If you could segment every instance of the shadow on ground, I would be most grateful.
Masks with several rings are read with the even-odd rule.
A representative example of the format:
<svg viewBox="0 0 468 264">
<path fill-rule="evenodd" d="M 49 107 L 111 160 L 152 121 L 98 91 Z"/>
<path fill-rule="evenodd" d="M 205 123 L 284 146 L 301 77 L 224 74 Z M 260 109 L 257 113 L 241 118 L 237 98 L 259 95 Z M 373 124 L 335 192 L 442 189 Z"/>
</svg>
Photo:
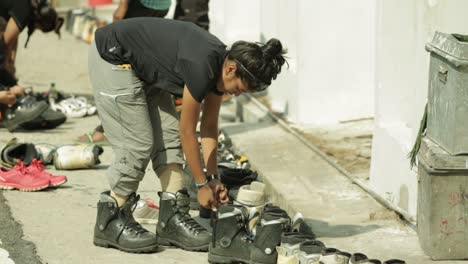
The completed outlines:
<svg viewBox="0 0 468 264">
<path fill-rule="evenodd" d="M 322 221 L 313 219 L 305 219 L 305 221 L 310 228 L 311 228 L 313 233 L 318 237 L 327 237 L 332 238 L 353 236 L 356 235 L 371 232 L 382 227 L 379 225 L 367 225 L 363 226 L 357 225 L 331 225 L 327 222 Z"/>
</svg>

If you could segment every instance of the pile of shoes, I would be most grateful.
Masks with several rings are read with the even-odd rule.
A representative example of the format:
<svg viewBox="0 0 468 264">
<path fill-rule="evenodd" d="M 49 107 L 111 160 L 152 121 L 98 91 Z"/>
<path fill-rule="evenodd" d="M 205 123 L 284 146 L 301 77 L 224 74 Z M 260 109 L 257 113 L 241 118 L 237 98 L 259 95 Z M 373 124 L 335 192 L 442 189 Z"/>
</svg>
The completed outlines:
<svg viewBox="0 0 468 264">
<path fill-rule="evenodd" d="M 256 172 L 250 171 L 250 165 L 247 158 L 235 154 L 232 150 L 232 140 L 221 130 L 218 137 L 218 158 L 220 162 L 218 168 L 221 180 L 229 190 L 229 196 L 233 204 L 222 205 L 214 215 L 213 224 L 213 240 L 210 244 L 208 259 L 209 263 L 235 263 L 240 262 L 244 263 L 312 264 L 370 264 L 375 263 L 398 264 L 406 262 L 396 259 L 388 260 L 384 262 L 376 259 L 369 259 L 366 255 L 359 253 L 352 254 L 333 248 L 326 247 L 324 243 L 316 239 L 315 235 L 305 223 L 301 214 L 297 214 L 292 218 L 282 209 L 269 203 L 265 193 L 265 184 L 258 181 Z"/>
<path fill-rule="evenodd" d="M 67 21 L 65 27 L 65 29 L 76 37 L 83 40 L 88 44 L 92 42 L 94 38 L 94 34 L 97 29 L 106 26 L 107 22 L 92 15 L 91 16 L 92 10 L 90 9 L 70 9 L 67 14 Z"/>
<path fill-rule="evenodd" d="M 235 154 L 232 150 L 232 141 L 223 130 L 220 130 L 218 134 L 218 140 L 217 153 L 218 165 L 221 167 L 235 169 L 248 169 L 251 167 L 248 159 L 246 156 L 240 155 Z"/>
<path fill-rule="evenodd" d="M 104 152 L 103 147 L 95 145 L 72 145 L 56 146 L 49 144 L 43 144 L 21 143 L 15 138 L 13 138 L 0 147 L 0 165 L 7 168 L 11 168 L 15 166 L 18 160 L 25 164 L 27 166 L 31 164 L 34 159 L 41 160 L 46 165 L 53 164 L 56 169 L 62 170 L 85 169 L 91 168 L 96 165 L 100 164 L 99 156 Z"/>
<path fill-rule="evenodd" d="M 42 93 L 34 93 L 30 91 L 25 95 L 18 99 L 16 103 L 11 107 L 2 109 L 0 115 L 2 119 L 0 124 L 7 128 L 10 132 L 20 128 L 28 130 L 45 129 L 53 129 L 66 122 L 67 118 L 74 118 L 95 115 L 97 112 L 97 108 L 92 102 L 92 97 L 68 95 L 57 91 L 53 82 L 48 92 Z"/>
<path fill-rule="evenodd" d="M 67 181 L 67 177 L 62 175 L 59 176 L 53 175 L 45 170 L 45 166 L 43 165 L 41 160 L 33 159 L 27 167 L 23 162 L 19 161 L 16 165 L 9 169 L 0 166 L 0 189 L 12 190 L 15 189 L 28 192 L 37 191 L 45 189 L 49 187 L 57 187 L 66 183 Z"/>
<path fill-rule="evenodd" d="M 335 248 L 329 248 L 322 242 L 316 239 L 315 235 L 301 233 L 297 223 L 289 217 L 285 211 L 277 206 L 267 205 L 261 214 L 254 213 L 247 207 L 240 205 L 224 205 L 219 208 L 214 222 L 213 233 L 213 240 L 210 244 L 208 258 L 209 263 L 234 263 L 291 264 L 395 264 L 405 264 L 404 260 L 393 259 L 382 262 L 376 259 L 370 259 L 362 253 L 351 254 Z"/>
<path fill-rule="evenodd" d="M 48 92 L 40 95 L 43 100 L 46 100 L 52 110 L 59 112 L 63 114 L 69 118 L 78 118 L 87 116 L 91 116 L 97 113 L 97 109 L 95 105 L 91 102 L 92 98 L 90 97 L 88 98 L 84 96 L 66 95 L 55 88 L 55 84 L 51 82 L 51 86 Z"/>
</svg>

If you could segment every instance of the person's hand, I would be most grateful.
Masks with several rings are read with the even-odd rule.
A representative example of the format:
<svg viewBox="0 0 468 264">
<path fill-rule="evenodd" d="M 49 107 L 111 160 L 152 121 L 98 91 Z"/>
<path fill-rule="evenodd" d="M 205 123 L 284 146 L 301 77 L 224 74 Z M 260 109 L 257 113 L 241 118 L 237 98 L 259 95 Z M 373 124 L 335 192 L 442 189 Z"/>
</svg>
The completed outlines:
<svg viewBox="0 0 468 264">
<path fill-rule="evenodd" d="M 0 91 L 0 103 L 10 106 L 14 104 L 16 101 L 16 95 L 9 91 Z"/>
<path fill-rule="evenodd" d="M 198 191 L 198 196 L 197 194 L 198 201 L 201 207 L 208 209 L 211 209 L 215 211 L 218 206 L 217 207 L 217 202 L 214 196 L 214 194 L 212 190 L 209 185 L 203 185 L 205 186 L 199 188 Z"/>
<path fill-rule="evenodd" d="M 218 206 L 229 202 L 228 191 L 226 187 L 218 180 L 211 180 L 208 184 L 212 190 L 212 191 L 214 195 Z"/>
<path fill-rule="evenodd" d="M 18 85 L 16 85 L 14 86 L 9 88 L 9 91 L 13 93 L 14 95 L 18 97 L 19 96 L 23 96 L 25 93 L 25 88 Z"/>
<path fill-rule="evenodd" d="M 113 15 L 113 22 L 115 22 L 124 19 L 125 16 L 127 11 L 128 7 L 127 7 L 123 5 L 119 5 L 117 9 L 115 11 Z"/>
</svg>

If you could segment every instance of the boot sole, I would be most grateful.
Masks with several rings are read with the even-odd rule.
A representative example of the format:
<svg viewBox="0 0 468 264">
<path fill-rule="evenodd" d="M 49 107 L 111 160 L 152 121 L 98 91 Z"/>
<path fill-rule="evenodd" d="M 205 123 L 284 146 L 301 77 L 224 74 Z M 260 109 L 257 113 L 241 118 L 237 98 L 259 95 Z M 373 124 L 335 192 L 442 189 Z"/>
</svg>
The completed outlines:
<svg viewBox="0 0 468 264">
<path fill-rule="evenodd" d="M 126 248 L 112 242 L 105 240 L 97 238 L 94 238 L 93 242 L 95 246 L 97 246 L 107 248 L 111 247 L 114 248 L 118 249 L 125 252 L 132 253 L 143 253 L 154 252 L 158 251 L 159 247 L 159 245 L 153 245 L 145 247 L 130 249 L 132 248 Z"/>
<path fill-rule="evenodd" d="M 160 245 L 168 247 L 174 246 L 188 251 L 207 252 L 208 250 L 209 244 L 204 245 L 200 246 L 188 247 L 190 246 L 185 246 L 177 242 L 170 239 L 165 238 L 157 236 L 157 240 Z"/>
<path fill-rule="evenodd" d="M 244 259 L 231 256 L 217 255 L 209 253 L 208 257 L 208 261 L 209 263 L 218 264 L 224 264 L 237 263 L 242 262 L 240 263 L 258 264 L 253 262 L 252 262 L 248 259 Z"/>
<path fill-rule="evenodd" d="M 250 259 L 248 259 L 239 258 L 231 256 L 217 255 L 209 253 L 208 256 L 208 262 L 214 264 L 222 264 L 239 263 L 258 264 L 270 264 L 268 263 L 251 261 Z"/>
</svg>

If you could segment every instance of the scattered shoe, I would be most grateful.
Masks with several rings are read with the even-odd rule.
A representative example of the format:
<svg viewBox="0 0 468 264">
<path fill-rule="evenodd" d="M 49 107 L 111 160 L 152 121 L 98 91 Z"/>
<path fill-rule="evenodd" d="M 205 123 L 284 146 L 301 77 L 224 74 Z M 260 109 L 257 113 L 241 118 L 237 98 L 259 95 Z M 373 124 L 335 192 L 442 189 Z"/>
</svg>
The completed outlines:
<svg viewBox="0 0 468 264">
<path fill-rule="evenodd" d="M 0 148 L 0 165 L 7 168 L 11 168 L 16 165 L 18 160 L 22 161 L 26 166 L 30 165 L 31 161 L 34 159 L 39 159 L 40 157 L 38 152 L 36 149 L 34 144 L 26 143 L 19 143 L 16 138 L 12 138 L 5 144 Z"/>
<path fill-rule="evenodd" d="M 132 214 L 132 209 L 139 198 L 135 193 L 131 194 L 126 202 L 120 209 L 114 198 L 110 196 L 110 192 L 109 191 L 101 193 L 101 197 L 97 205 L 97 218 L 94 233 L 94 237 L 93 241 L 96 246 L 105 247 L 113 247 L 123 251 L 132 253 L 153 252 L 157 251 L 158 247 L 156 236 L 142 227 L 138 222 L 136 222 Z"/>
<path fill-rule="evenodd" d="M 240 188 L 237 195 L 236 200 L 235 198 L 234 203 L 250 207 L 257 207 L 257 210 L 261 212 L 265 203 L 265 196 L 264 194 L 265 184 L 257 181 L 252 181 L 249 185 L 245 185 Z"/>
<path fill-rule="evenodd" d="M 67 181 L 67 177 L 62 175 L 58 176 L 53 175 L 45 170 L 45 166 L 43 165 L 41 160 L 35 159 L 33 159 L 30 165 L 26 168 L 28 173 L 32 175 L 34 175 L 49 179 L 49 186 L 56 187 L 65 184 Z"/>
<path fill-rule="evenodd" d="M 87 115 L 87 108 L 78 106 L 74 98 L 69 98 L 61 101 L 57 103 L 53 98 L 54 97 L 49 97 L 49 103 L 52 110 L 61 112 L 65 115 L 70 118 L 78 118 L 83 117 Z"/>
<path fill-rule="evenodd" d="M 355 253 L 350 257 L 349 264 L 367 264 L 368 258 L 365 254 L 359 253 Z"/>
<path fill-rule="evenodd" d="M 281 241 L 281 234 L 289 230 L 291 222 L 289 216 L 283 214 L 278 211 L 273 213 L 267 212 L 264 211 L 259 224 L 256 228 L 255 236 L 254 240 L 253 245 L 250 252 L 250 263 L 262 263 L 266 264 L 270 263 L 272 264 L 276 263 L 278 257 L 278 253 L 276 247 L 280 245 Z"/>
<path fill-rule="evenodd" d="M 34 176 L 29 174 L 24 164 L 18 164 L 10 170 L 4 168 L 0 168 L 0 189 L 4 189 L 9 190 L 16 189 L 27 192 L 38 191 L 49 187 L 49 179 L 39 176 Z"/>
<path fill-rule="evenodd" d="M 50 144 L 45 143 L 41 143 L 39 144 L 35 144 L 35 147 L 39 155 L 39 159 L 43 162 L 44 165 L 48 165 L 53 164 L 53 161 L 56 149 L 57 149 L 57 146 Z"/>
<path fill-rule="evenodd" d="M 351 259 L 351 254 L 346 252 L 341 251 L 337 253 L 336 252 L 335 257 L 337 264 L 348 264 L 349 262 L 350 257 Z"/>
<path fill-rule="evenodd" d="M 321 253 L 320 262 L 320 263 L 325 264 L 342 264 L 341 260 L 337 260 L 336 255 L 336 254 L 340 252 L 341 251 L 335 248 L 324 248 Z M 338 262 L 339 261 L 341 262 Z"/>
<path fill-rule="evenodd" d="M 293 256 L 295 252 L 299 251 L 300 244 L 304 242 L 309 241 L 315 240 L 315 236 L 306 235 L 295 232 L 286 232 L 282 234 L 281 239 L 281 244 L 277 247 L 281 248 L 282 256 L 288 257 Z"/>
<path fill-rule="evenodd" d="M 18 103 L 12 108 L 6 108 L 2 114 L 3 118 L 2 123 L 10 132 L 15 130 L 22 125 L 26 123 L 34 120 L 39 117 L 42 113 L 46 111 L 49 107 L 47 103 L 43 101 L 39 101 L 30 104 L 28 103 Z"/>
<path fill-rule="evenodd" d="M 160 205 L 159 218 L 156 229 L 158 241 L 161 245 L 168 246 L 176 246 L 183 249 L 191 251 L 207 251 L 211 238 L 211 233 L 194 220 L 189 213 L 190 198 L 187 192 L 184 188 L 176 193 L 162 192 L 159 193 L 160 199 Z"/>
<path fill-rule="evenodd" d="M 217 215 L 213 229 L 213 240 L 210 244 L 208 258 L 209 263 L 235 263 L 237 262 L 250 263 L 250 253 L 252 246 L 253 237 L 248 232 L 246 228 L 249 213 L 245 207 L 237 205 L 224 205 L 218 208 Z"/>
<path fill-rule="evenodd" d="M 90 168 L 100 163 L 99 156 L 103 153 L 103 149 L 101 146 L 93 145 L 72 145 L 68 146 L 64 146 L 58 147 L 55 152 L 54 159 L 54 164 L 56 169 L 62 170 L 83 169 Z"/>
<path fill-rule="evenodd" d="M 302 243 L 299 247 L 299 251 L 296 252 L 297 255 L 300 263 L 320 264 L 320 261 L 322 256 L 322 252 L 325 248 L 324 244 L 322 242 L 315 240 L 311 240 L 313 241 L 307 241 Z"/>
<path fill-rule="evenodd" d="M 29 130 L 48 129 L 52 129 L 57 127 L 66 122 L 67 118 L 67 116 L 61 112 L 52 110 L 50 107 L 45 111 L 37 118 L 21 125 L 22 128 Z"/>
<path fill-rule="evenodd" d="M 159 206 L 156 205 L 152 199 L 148 198 L 144 199 L 140 199 L 136 204 L 133 213 L 135 220 L 141 224 L 156 224 L 158 220 L 159 210 Z"/>
</svg>

